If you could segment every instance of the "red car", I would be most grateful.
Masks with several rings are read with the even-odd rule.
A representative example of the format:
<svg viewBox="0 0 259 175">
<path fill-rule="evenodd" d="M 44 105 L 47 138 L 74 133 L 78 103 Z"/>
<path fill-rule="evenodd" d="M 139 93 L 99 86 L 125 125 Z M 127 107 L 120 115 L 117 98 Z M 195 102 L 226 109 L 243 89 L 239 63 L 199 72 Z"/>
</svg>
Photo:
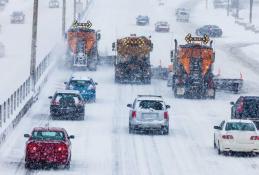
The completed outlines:
<svg viewBox="0 0 259 175">
<path fill-rule="evenodd" d="M 29 134 L 24 134 L 24 137 L 29 138 L 27 142 L 26 141 L 25 156 L 25 168 L 32 168 L 36 167 L 40 165 L 47 165 L 56 167 L 61 166 L 65 168 L 70 168 L 71 154 L 71 144 L 70 139 L 72 139 L 75 137 L 72 135 L 68 136 L 68 135 L 65 129 L 61 128 L 47 127 L 38 127 L 33 129 L 33 130 L 30 136 Z"/>
</svg>

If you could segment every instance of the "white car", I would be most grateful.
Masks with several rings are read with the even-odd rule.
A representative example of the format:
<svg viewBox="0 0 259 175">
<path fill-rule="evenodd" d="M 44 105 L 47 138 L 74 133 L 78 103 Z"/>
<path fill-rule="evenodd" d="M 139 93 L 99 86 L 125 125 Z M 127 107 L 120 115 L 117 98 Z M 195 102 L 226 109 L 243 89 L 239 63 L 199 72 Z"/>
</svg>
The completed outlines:
<svg viewBox="0 0 259 175">
<path fill-rule="evenodd" d="M 244 152 L 259 153 L 259 135 L 255 125 L 251 120 L 230 119 L 228 120 L 223 120 L 219 126 L 214 126 L 215 131 L 214 134 L 214 148 L 218 149 L 218 154 L 224 153 L 239 152 Z"/>
<path fill-rule="evenodd" d="M 131 133 L 136 130 L 160 130 L 163 134 L 167 135 L 169 132 L 169 115 L 167 109 L 171 107 L 170 106 L 165 104 L 164 100 L 161 96 L 149 95 L 138 95 L 136 99 L 134 100 L 133 104 L 129 104 L 126 106 L 130 108 L 129 115 L 129 133 Z"/>
<path fill-rule="evenodd" d="M 170 27 L 168 23 L 169 22 L 164 21 L 160 21 L 156 23 L 155 24 L 155 31 L 158 32 L 169 32 L 170 31 Z"/>
</svg>

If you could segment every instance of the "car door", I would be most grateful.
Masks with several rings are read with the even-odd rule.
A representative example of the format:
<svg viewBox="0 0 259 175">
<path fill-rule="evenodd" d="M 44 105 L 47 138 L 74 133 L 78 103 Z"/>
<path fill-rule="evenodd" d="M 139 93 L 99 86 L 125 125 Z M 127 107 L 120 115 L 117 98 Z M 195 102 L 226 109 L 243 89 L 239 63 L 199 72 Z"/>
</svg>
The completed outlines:
<svg viewBox="0 0 259 175">
<path fill-rule="evenodd" d="M 217 147 L 218 145 L 218 143 L 220 139 L 221 135 L 221 133 L 224 129 L 225 124 L 225 120 L 224 120 L 220 123 L 219 127 L 221 128 L 219 130 L 215 130 L 215 134 L 214 137 Z"/>
</svg>

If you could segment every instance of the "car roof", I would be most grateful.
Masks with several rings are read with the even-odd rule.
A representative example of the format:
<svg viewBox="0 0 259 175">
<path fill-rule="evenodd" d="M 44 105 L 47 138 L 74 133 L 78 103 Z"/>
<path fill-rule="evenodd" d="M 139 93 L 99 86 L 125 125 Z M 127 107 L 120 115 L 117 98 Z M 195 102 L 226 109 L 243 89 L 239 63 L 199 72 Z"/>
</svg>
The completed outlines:
<svg viewBox="0 0 259 175">
<path fill-rule="evenodd" d="M 215 28 L 219 28 L 219 26 L 215 25 L 205 25 L 202 27 L 208 27 Z"/>
<path fill-rule="evenodd" d="M 67 131 L 63 128 L 57 127 L 37 127 L 33 128 L 33 131 L 61 131 L 65 132 Z"/>
<path fill-rule="evenodd" d="M 168 22 L 166 21 L 159 21 L 155 24 L 168 24 Z"/>
<path fill-rule="evenodd" d="M 80 94 L 80 92 L 76 90 L 57 90 L 56 93 L 67 94 Z"/>
<path fill-rule="evenodd" d="M 163 100 L 162 96 L 156 95 L 138 95 L 137 98 L 137 100 L 150 100 L 159 101 L 163 101 Z"/>
<path fill-rule="evenodd" d="M 248 120 L 244 119 L 229 119 L 225 121 L 228 123 L 235 122 L 248 123 L 253 123 L 253 121 L 246 119 Z"/>
<path fill-rule="evenodd" d="M 244 98 L 245 100 L 254 99 L 259 100 L 259 96 L 240 96 L 240 98 Z"/>
<path fill-rule="evenodd" d="M 80 75 L 76 74 L 72 74 L 71 76 L 71 80 L 84 80 L 88 81 L 92 80 L 92 78 Z"/>
<path fill-rule="evenodd" d="M 146 15 L 138 15 L 138 18 L 148 18 L 148 16 Z"/>
</svg>

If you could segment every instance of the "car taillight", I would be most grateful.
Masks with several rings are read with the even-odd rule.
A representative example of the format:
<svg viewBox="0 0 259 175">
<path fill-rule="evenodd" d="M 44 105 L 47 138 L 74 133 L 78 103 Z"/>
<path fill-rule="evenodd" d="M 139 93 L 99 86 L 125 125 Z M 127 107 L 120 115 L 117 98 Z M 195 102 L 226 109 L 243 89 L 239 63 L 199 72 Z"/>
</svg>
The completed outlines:
<svg viewBox="0 0 259 175">
<path fill-rule="evenodd" d="M 222 138 L 225 139 L 233 139 L 235 138 L 231 135 L 222 135 Z"/>
<path fill-rule="evenodd" d="M 243 102 L 241 102 L 237 108 L 237 110 L 239 113 L 243 112 L 243 105 L 244 107 Z"/>
<path fill-rule="evenodd" d="M 60 152 L 66 152 L 67 150 L 67 146 L 65 144 L 61 144 L 57 146 L 57 151 Z"/>
<path fill-rule="evenodd" d="M 259 140 L 259 136 L 252 136 L 251 135 L 250 140 Z"/>
<path fill-rule="evenodd" d="M 27 147 L 27 150 L 32 153 L 36 152 L 38 149 L 38 145 L 34 143 L 29 143 Z"/>
<path fill-rule="evenodd" d="M 169 115 L 167 111 L 165 112 L 164 113 L 164 119 L 168 120 L 169 119 Z"/>
<path fill-rule="evenodd" d="M 54 100 L 53 100 L 51 104 L 54 105 L 60 105 L 60 103 L 58 101 Z"/>
<path fill-rule="evenodd" d="M 132 111 L 132 118 L 136 118 L 136 111 Z"/>
</svg>

